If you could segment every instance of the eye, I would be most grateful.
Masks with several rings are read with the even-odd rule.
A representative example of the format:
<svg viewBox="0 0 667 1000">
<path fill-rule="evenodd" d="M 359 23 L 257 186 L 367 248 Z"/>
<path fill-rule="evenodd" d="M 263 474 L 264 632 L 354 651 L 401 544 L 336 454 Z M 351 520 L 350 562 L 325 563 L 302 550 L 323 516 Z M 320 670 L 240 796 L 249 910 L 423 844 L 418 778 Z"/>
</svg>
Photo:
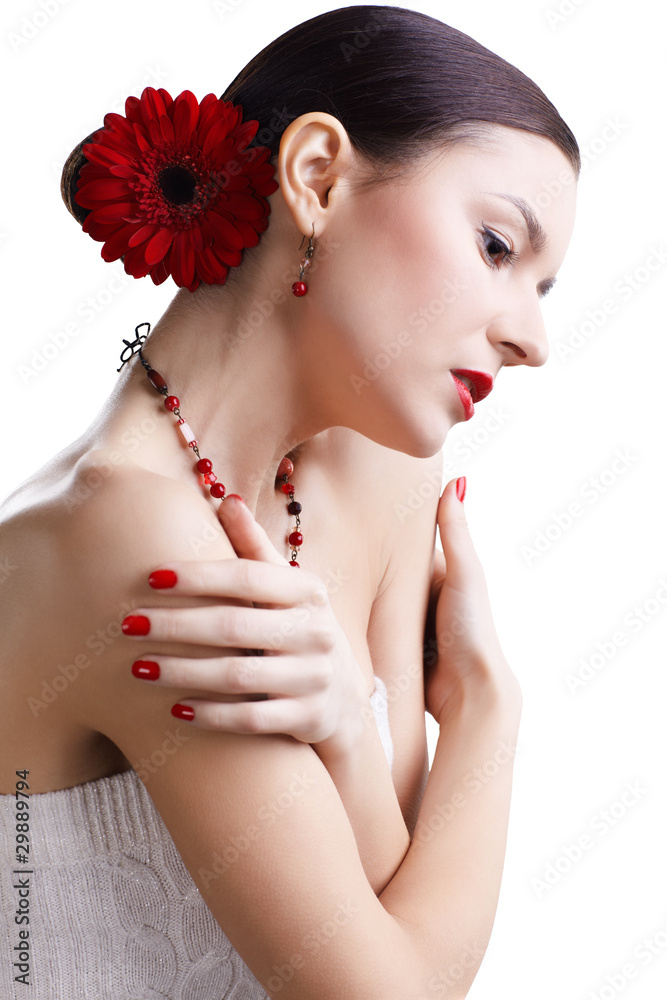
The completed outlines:
<svg viewBox="0 0 667 1000">
<path fill-rule="evenodd" d="M 485 225 L 483 225 L 483 229 L 484 237 L 483 242 L 485 255 L 490 265 L 498 269 L 504 264 L 514 264 L 520 255 L 510 248 L 505 241 Z"/>
</svg>

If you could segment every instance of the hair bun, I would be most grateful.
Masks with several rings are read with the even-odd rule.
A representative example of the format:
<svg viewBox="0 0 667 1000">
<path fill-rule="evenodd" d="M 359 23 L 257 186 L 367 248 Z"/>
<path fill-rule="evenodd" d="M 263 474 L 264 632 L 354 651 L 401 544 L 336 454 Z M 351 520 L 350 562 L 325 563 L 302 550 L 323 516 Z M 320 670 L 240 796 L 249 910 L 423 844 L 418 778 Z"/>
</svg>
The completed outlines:
<svg viewBox="0 0 667 1000">
<path fill-rule="evenodd" d="M 60 186 L 61 194 L 67 208 L 81 226 L 91 210 L 81 206 L 74 200 L 77 190 L 80 171 L 88 161 L 82 151 L 84 145 L 92 141 L 94 133 L 90 133 L 70 153 L 63 167 Z"/>
</svg>

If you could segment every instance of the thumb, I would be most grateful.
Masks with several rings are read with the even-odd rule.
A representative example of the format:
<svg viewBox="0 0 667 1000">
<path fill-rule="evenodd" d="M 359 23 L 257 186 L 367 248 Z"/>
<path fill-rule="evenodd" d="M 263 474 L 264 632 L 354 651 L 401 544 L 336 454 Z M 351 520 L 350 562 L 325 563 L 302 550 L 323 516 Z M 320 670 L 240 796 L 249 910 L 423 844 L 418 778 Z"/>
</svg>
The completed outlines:
<svg viewBox="0 0 667 1000">
<path fill-rule="evenodd" d="M 256 520 L 240 496 L 236 494 L 229 494 L 218 507 L 218 518 L 238 557 L 268 562 L 280 565 L 289 565 L 288 561 L 276 549 L 263 528 Z"/>
<path fill-rule="evenodd" d="M 446 564 L 446 578 L 448 584 L 456 589 L 465 589 L 471 578 L 471 573 L 481 572 L 481 566 L 469 532 L 463 500 L 466 490 L 466 477 L 459 477 L 448 482 L 440 498 L 437 510 L 437 522 Z"/>
</svg>

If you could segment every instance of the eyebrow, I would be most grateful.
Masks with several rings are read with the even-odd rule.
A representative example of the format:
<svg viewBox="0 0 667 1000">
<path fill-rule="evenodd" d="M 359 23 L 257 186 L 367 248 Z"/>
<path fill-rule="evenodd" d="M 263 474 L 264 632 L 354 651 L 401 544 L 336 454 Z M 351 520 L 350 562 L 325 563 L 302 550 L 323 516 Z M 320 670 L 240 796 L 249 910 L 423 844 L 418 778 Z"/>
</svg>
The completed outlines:
<svg viewBox="0 0 667 1000">
<path fill-rule="evenodd" d="M 548 245 L 548 238 L 546 232 L 527 203 L 521 198 L 508 194 L 488 192 L 491 196 L 502 198 L 515 206 L 520 212 L 525 222 L 531 247 L 534 253 L 538 253 Z M 555 284 L 557 278 L 553 277 L 539 283 L 537 287 L 541 297 L 545 296 Z"/>
</svg>

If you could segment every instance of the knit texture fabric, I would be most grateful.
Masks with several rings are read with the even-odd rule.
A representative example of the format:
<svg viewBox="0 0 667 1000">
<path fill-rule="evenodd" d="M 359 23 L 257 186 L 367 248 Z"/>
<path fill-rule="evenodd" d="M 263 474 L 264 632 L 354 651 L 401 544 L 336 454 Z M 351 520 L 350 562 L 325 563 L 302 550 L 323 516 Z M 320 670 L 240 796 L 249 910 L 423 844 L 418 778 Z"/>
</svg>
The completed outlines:
<svg viewBox="0 0 667 1000">
<path fill-rule="evenodd" d="M 65 789 L 30 796 L 30 862 L 24 866 L 16 862 L 16 812 L 14 795 L 0 795 L 0 997 L 4 1000 L 261 1000 L 270 999 L 215 920 L 183 862 L 162 819 L 135 770 L 131 770 Z M 381 679 L 376 677 L 371 703 L 390 768 L 394 758 L 387 712 L 387 690 Z M 12 963 L 18 962 L 19 930 L 29 927 L 29 987 L 13 978 L 22 971 Z M 14 923 L 20 896 L 16 884 L 29 878 L 29 926 Z"/>
</svg>

